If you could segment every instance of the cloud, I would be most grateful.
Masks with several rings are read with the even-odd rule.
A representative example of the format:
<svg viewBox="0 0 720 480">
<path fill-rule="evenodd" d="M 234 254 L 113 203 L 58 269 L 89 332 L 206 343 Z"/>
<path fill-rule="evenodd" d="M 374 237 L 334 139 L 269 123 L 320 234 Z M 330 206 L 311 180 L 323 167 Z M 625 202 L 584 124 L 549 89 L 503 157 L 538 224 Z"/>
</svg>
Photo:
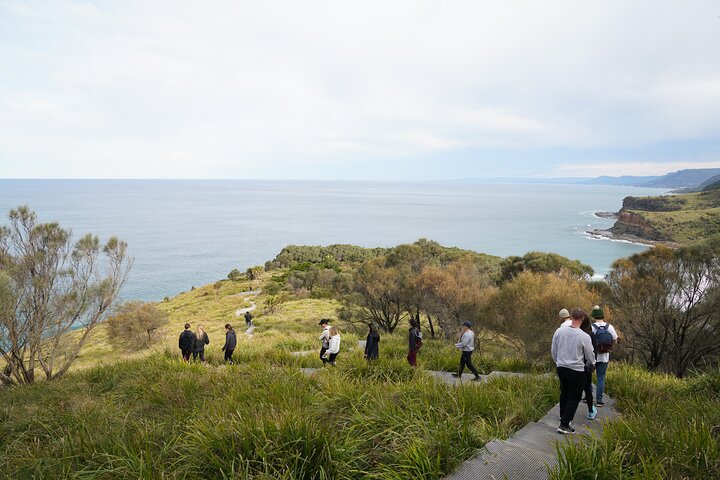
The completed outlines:
<svg viewBox="0 0 720 480">
<path fill-rule="evenodd" d="M 701 162 L 720 148 L 720 59 L 709 45 L 720 45 L 716 3 L 705 0 L 678 8 L 671 3 L 614 1 L 591 4 L 567 1 L 527 2 L 334 2 L 213 2 L 199 8 L 195 2 L 2 2 L 0 9 L 0 177 L 194 177 L 291 178 L 324 177 L 359 178 L 369 169 L 379 178 L 408 178 L 408 161 L 457 165 L 447 176 L 477 176 L 490 170 L 508 174 L 538 174 L 566 163 L 560 152 L 577 151 L 576 163 L 603 164 L 595 158 L 610 149 L 619 162 L 636 162 L 637 151 L 645 151 L 647 158 L 663 157 L 662 146 L 671 142 L 688 146 L 675 156 Z M 432 169 L 416 168 L 412 176 Z"/>
</svg>

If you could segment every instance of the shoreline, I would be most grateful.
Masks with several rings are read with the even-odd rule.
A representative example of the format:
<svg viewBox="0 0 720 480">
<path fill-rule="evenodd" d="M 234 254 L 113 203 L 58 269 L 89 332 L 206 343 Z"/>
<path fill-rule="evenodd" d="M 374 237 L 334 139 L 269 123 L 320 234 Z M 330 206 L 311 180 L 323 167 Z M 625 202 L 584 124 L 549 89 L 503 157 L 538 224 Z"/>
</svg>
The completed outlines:
<svg viewBox="0 0 720 480">
<path fill-rule="evenodd" d="M 592 230 L 587 230 L 584 232 L 594 239 L 602 239 L 651 247 L 661 245 L 671 248 L 678 248 L 681 246 L 675 242 L 650 240 L 630 234 L 615 234 L 609 230 L 601 229 L 594 229 Z"/>
</svg>

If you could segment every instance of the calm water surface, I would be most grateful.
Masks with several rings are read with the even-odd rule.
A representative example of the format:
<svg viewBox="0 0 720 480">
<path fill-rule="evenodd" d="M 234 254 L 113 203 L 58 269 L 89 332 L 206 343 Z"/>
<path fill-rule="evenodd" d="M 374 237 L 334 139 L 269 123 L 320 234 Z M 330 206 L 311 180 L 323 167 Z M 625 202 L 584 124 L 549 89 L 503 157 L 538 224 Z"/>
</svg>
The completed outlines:
<svg viewBox="0 0 720 480">
<path fill-rule="evenodd" d="M 662 190 L 627 187 L 564 185 L 510 185 L 360 182 L 260 181 L 118 181 L 92 180 L 0 180 L 0 223 L 6 223 L 9 209 L 26 204 L 37 212 L 41 221 L 58 221 L 77 235 L 90 232 L 104 239 L 114 234 L 127 242 L 135 262 L 122 296 L 126 299 L 158 300 L 225 277 L 230 270 L 265 263 L 288 244 L 317 245 L 348 243 L 367 247 L 392 246 L 425 237 L 441 243 L 501 256 L 520 255 L 534 250 L 555 252 L 590 264 L 599 275 L 605 274 L 615 259 L 642 251 L 645 247 L 633 244 L 591 239 L 583 232 L 592 228 L 608 228 L 614 221 L 594 217 L 593 211 L 617 211 L 626 195 L 658 195 Z"/>
</svg>

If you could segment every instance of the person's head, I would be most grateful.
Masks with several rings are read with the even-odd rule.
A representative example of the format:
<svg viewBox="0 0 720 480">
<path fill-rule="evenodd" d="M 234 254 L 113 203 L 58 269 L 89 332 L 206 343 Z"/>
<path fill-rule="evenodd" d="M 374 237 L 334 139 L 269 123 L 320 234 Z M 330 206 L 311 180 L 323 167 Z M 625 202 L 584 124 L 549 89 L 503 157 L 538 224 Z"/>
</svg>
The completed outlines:
<svg viewBox="0 0 720 480">
<path fill-rule="evenodd" d="M 189 330 L 191 326 L 189 323 L 186 323 L 184 326 L 185 330 Z"/>
<path fill-rule="evenodd" d="M 196 330 L 196 334 L 198 338 L 202 338 L 203 337 L 205 333 L 204 328 L 200 325 L 198 325 Z"/>
<path fill-rule="evenodd" d="M 464 330 L 468 330 L 472 327 L 472 323 L 469 321 L 464 321 L 462 324 Z"/>
<path fill-rule="evenodd" d="M 225 329 L 229 331 L 233 329 L 232 328 L 231 324 L 227 323 L 229 324 L 225 324 Z"/>
<path fill-rule="evenodd" d="M 560 321 L 564 321 L 570 318 L 570 314 L 568 310 L 564 308 L 560 310 L 558 316 L 560 320 Z"/>
<path fill-rule="evenodd" d="M 582 321 L 586 315 L 586 313 L 583 309 L 579 308 L 576 308 L 572 310 L 571 315 L 570 315 L 572 320 L 573 326 L 578 327 L 579 327 L 582 322 Z"/>
<path fill-rule="evenodd" d="M 324 328 L 328 326 L 329 322 L 329 320 L 325 318 L 324 318 L 320 320 L 319 325 Z"/>
<path fill-rule="evenodd" d="M 411 316 L 409 320 L 409 323 L 412 328 L 416 328 L 417 326 L 417 321 Z"/>
<path fill-rule="evenodd" d="M 583 318 L 582 322 L 580 326 L 580 329 L 586 333 L 590 334 L 592 330 L 590 318 L 586 313 Z"/>
<path fill-rule="evenodd" d="M 336 327 L 332 326 L 329 330 L 330 335 L 333 336 L 339 335 L 338 329 Z"/>
<path fill-rule="evenodd" d="M 596 305 L 591 312 L 591 315 L 594 320 L 604 320 L 604 313 L 600 306 Z"/>
</svg>

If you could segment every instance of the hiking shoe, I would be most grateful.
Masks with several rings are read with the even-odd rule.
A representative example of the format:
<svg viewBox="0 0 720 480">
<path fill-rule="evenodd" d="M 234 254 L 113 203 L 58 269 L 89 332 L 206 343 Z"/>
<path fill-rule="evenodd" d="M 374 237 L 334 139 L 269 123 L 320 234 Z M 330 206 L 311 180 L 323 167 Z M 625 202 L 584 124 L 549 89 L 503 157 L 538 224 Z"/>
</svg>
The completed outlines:
<svg viewBox="0 0 720 480">
<path fill-rule="evenodd" d="M 587 418 L 592 420 L 595 419 L 595 418 L 597 414 L 597 409 L 594 407 L 591 408 L 593 409 L 589 411 L 587 415 Z"/>
<path fill-rule="evenodd" d="M 596 402 L 596 406 L 599 407 L 604 407 L 604 402 L 600 401 L 598 402 Z"/>
<path fill-rule="evenodd" d="M 474 378 L 473 381 L 479 382 L 482 381 L 482 378 L 478 376 Z"/>
<path fill-rule="evenodd" d="M 460 374 L 456 373 L 452 373 L 452 376 L 456 378 L 459 378 L 460 376 Z"/>
<path fill-rule="evenodd" d="M 560 425 L 557 430 L 557 434 L 558 433 L 566 435 L 569 434 L 574 434 L 576 430 L 569 426 L 564 426 Z"/>
</svg>

